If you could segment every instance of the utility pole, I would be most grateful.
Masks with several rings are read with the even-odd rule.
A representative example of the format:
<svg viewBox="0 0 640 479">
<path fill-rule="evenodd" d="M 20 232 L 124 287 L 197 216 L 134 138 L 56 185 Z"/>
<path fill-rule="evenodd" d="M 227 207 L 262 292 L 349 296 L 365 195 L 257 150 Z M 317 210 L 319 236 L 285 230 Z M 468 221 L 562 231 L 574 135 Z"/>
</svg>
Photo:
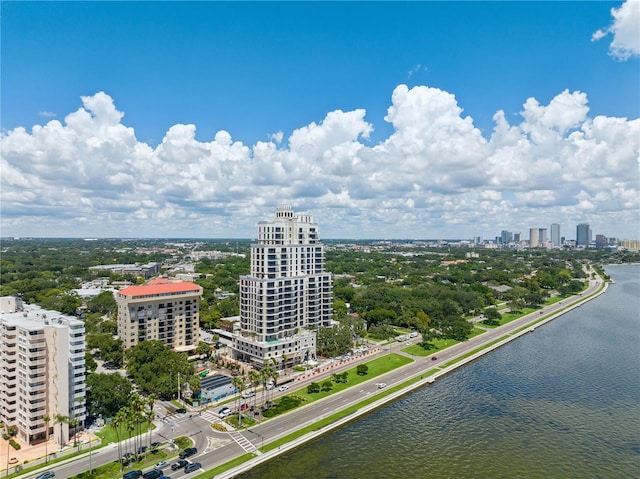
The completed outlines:
<svg viewBox="0 0 640 479">
<path fill-rule="evenodd" d="M 180 388 L 180 372 L 178 372 L 178 401 L 180 401 L 180 393 L 181 395 Z"/>
</svg>

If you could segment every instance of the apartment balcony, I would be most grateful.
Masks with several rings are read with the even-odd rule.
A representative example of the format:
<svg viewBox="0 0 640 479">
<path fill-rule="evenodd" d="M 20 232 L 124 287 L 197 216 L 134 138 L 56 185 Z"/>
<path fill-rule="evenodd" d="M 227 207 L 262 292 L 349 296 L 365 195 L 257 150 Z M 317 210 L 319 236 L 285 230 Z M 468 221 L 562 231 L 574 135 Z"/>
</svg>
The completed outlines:
<svg viewBox="0 0 640 479">
<path fill-rule="evenodd" d="M 36 367 L 40 367 L 46 365 L 47 363 L 46 359 L 43 356 L 41 359 L 37 358 L 27 358 L 27 362 L 26 360 L 27 365 L 31 368 Z"/>
<path fill-rule="evenodd" d="M 27 384 L 26 388 L 28 392 L 32 392 L 45 391 L 47 387 L 45 383 L 34 383 L 30 384 Z"/>
<path fill-rule="evenodd" d="M 35 423 L 37 424 L 30 425 L 29 428 L 30 434 L 37 434 L 41 432 L 45 432 L 46 430 L 46 424 L 42 423 Z"/>
<path fill-rule="evenodd" d="M 73 362 L 75 362 L 77 360 L 84 359 L 85 357 L 85 352 L 83 351 L 79 352 L 71 353 L 70 354 L 69 356 L 72 361 Z"/>
<path fill-rule="evenodd" d="M 46 394 L 45 392 L 41 392 L 39 393 L 33 393 L 29 394 L 29 401 L 33 401 L 42 400 L 46 399 Z"/>
</svg>

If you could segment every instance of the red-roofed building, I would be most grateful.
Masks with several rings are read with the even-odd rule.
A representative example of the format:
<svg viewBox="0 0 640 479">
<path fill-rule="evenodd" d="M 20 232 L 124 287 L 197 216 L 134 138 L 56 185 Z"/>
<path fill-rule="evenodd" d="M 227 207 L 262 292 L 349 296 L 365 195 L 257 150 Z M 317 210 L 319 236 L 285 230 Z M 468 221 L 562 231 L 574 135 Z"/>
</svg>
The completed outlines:
<svg viewBox="0 0 640 479">
<path fill-rule="evenodd" d="M 199 302 L 202 295 L 202 286 L 189 282 L 177 282 L 164 278 L 160 278 L 143 285 L 130 286 L 119 291 L 116 298 L 118 305 L 118 335 L 122 339 L 124 348 L 128 349 L 145 340 L 159 340 L 176 351 L 188 351 L 196 348 L 199 341 Z"/>
</svg>

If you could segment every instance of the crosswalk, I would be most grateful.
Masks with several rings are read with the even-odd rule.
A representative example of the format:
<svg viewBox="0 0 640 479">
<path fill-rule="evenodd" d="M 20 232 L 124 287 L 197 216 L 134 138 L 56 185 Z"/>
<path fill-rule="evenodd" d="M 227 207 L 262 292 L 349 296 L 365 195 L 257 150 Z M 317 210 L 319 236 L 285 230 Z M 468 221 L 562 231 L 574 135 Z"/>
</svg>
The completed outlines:
<svg viewBox="0 0 640 479">
<path fill-rule="evenodd" d="M 206 410 L 201 413 L 201 417 L 207 421 L 211 422 L 215 422 L 219 420 L 219 419 L 218 415 L 214 412 L 210 410 Z"/>
<path fill-rule="evenodd" d="M 248 453 L 252 453 L 256 451 L 257 447 L 250 442 L 246 437 L 237 431 L 235 431 L 228 433 L 231 437 L 244 451 Z"/>
</svg>

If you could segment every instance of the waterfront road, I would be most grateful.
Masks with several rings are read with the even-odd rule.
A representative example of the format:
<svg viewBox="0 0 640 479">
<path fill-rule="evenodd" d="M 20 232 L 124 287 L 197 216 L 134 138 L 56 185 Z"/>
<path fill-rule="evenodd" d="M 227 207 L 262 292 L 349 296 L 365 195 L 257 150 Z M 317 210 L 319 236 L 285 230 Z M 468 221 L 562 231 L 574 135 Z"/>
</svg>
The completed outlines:
<svg viewBox="0 0 640 479">
<path fill-rule="evenodd" d="M 259 424 L 248 429 L 226 432 L 219 432 L 212 429 L 210 425 L 217 420 L 213 414 L 219 407 L 200 413 L 174 414 L 156 423 L 158 427 L 153 433 L 153 441 L 165 441 L 178 436 L 190 436 L 194 441 L 199 453 L 189 459 L 193 462 L 200 462 L 205 470 L 221 465 L 240 455 L 250 452 L 257 453 L 256 461 L 278 454 L 278 450 L 263 454 L 257 451 L 261 446 L 311 424 L 336 412 L 360 402 L 364 399 L 382 391 L 376 384 L 385 382 L 388 388 L 425 374 L 429 370 L 444 367 L 445 363 L 511 334 L 531 323 L 542 318 L 550 318 L 582 303 L 601 286 L 602 281 L 596 274 L 596 279 L 590 281 L 589 287 L 582 294 L 568 298 L 499 327 L 491 329 L 476 337 L 438 352 L 436 361 L 430 357 L 413 357 L 412 363 L 366 382 Z M 67 478 L 89 469 L 89 456 L 53 466 L 57 478 Z M 91 456 L 91 464 L 95 466 L 117 460 L 117 446 L 113 444 L 95 451 Z M 395 352 L 403 354 L 400 350 L 407 346 L 408 342 L 389 344 L 376 353 L 365 356 L 359 361 L 366 361 Z M 297 388 L 305 387 L 309 380 L 292 383 L 288 391 L 276 392 L 275 396 L 289 394 Z M 192 477 L 198 473 L 186 474 L 181 470 L 168 472 L 173 479 Z M 352 361 L 347 364 L 332 369 L 324 374 L 328 376 L 343 369 L 353 368 L 357 361 Z M 317 382 L 323 379 L 323 375 L 315 375 L 312 380 Z M 232 472 L 223 476 L 231 477 Z"/>
</svg>

